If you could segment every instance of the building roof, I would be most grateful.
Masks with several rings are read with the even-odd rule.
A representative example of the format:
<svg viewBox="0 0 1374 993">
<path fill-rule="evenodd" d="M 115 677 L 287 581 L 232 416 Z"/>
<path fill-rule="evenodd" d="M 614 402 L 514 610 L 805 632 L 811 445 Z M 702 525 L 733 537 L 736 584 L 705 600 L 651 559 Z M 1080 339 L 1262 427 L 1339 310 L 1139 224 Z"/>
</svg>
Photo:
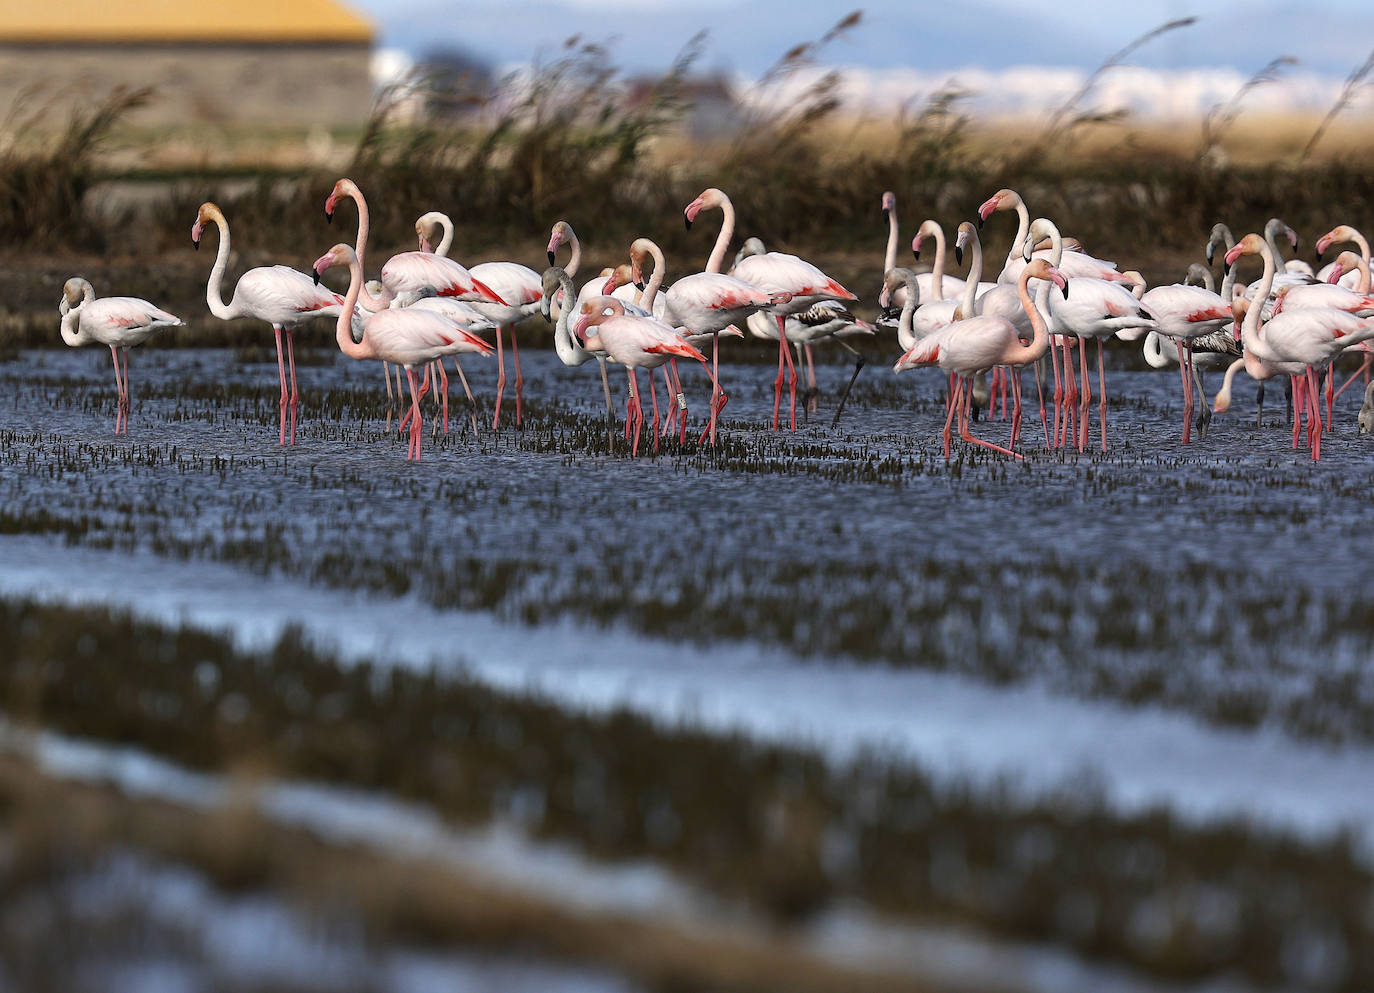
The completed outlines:
<svg viewBox="0 0 1374 993">
<path fill-rule="evenodd" d="M 190 2 L 186 0 L 64 0 L 60 3 L 40 3 L 33 0 L 0 0 L 0 43 L 78 43 L 163 42 L 186 43 L 240 42 L 371 43 L 373 26 L 361 16 L 334 0 L 218 0 L 214 2 Z"/>
</svg>

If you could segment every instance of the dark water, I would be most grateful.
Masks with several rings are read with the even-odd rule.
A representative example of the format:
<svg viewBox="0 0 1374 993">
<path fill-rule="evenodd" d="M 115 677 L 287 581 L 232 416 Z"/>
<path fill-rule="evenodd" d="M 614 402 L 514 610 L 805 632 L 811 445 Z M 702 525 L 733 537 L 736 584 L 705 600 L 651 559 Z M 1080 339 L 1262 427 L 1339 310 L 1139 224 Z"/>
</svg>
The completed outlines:
<svg viewBox="0 0 1374 993">
<path fill-rule="evenodd" d="M 586 621 L 714 651 L 764 645 L 819 660 L 958 674 L 974 686 L 1017 683 L 1069 700 L 1144 704 L 1218 728 L 1281 728 L 1293 737 L 1258 735 L 1238 753 L 1253 778 L 1271 747 L 1300 738 L 1340 744 L 1312 774 L 1333 774 L 1374 739 L 1374 634 L 1363 533 L 1374 451 L 1355 431 L 1356 390 L 1341 398 L 1320 464 L 1291 449 L 1276 389 L 1263 427 L 1253 425 L 1252 384 L 1238 384 L 1232 414 L 1217 417 L 1206 440 L 1181 446 L 1177 374 L 1110 370 L 1110 454 L 1045 451 L 1029 378 L 1021 463 L 957 443 L 950 463 L 939 448 L 944 378 L 936 372 L 895 374 L 877 361 L 864 370 L 839 430 L 828 425 L 848 364 L 820 366 L 821 411 L 794 433 L 770 431 L 773 367 L 726 362 L 721 375 L 731 397 L 716 450 L 674 443 L 631 459 L 617 427 L 609 447 L 596 365 L 565 370 L 551 354 L 525 352 L 526 425 L 489 428 L 493 362 L 467 363 L 487 417 L 473 432 L 455 382 L 449 435 L 436 434 L 427 404 L 424 462 L 411 465 L 388 414 L 378 368 L 323 351 L 303 353 L 298 445 L 278 447 L 276 369 L 270 353 L 144 350 L 133 354 L 131 434 L 113 437 L 113 381 L 106 353 L 34 352 L 0 366 L 8 402 L 0 408 L 0 532 L 245 569 L 283 583 L 414 598 L 437 607 L 483 611 L 504 622 Z M 429 713 L 439 694 L 421 686 L 384 706 L 364 693 L 359 729 L 394 723 L 415 753 L 422 736 L 445 762 L 476 750 L 443 737 L 461 706 L 493 722 L 488 792 L 460 790 L 419 761 L 404 788 L 419 803 L 505 810 L 513 797 L 558 796 L 557 763 L 571 762 L 571 782 L 592 766 L 607 809 L 632 825 L 738 761 L 729 799 L 683 807 L 673 866 L 718 887 L 725 878 L 768 906 L 817 906 L 845 893 L 908 913 L 928 913 L 1167 976 L 1235 975 L 1318 988 L 1357 988 L 1369 968 L 1363 920 L 1348 910 L 1368 898 L 1367 873 L 1345 847 L 1292 851 L 1249 830 L 1195 834 L 1149 816 L 1075 815 L 1077 801 L 1016 811 L 995 797 L 937 797 L 917 772 L 893 779 L 882 762 L 835 781 L 805 761 L 615 721 L 553 732 L 562 716 L 502 713 L 514 705 L 453 688 L 445 716 Z M 116 734 L 155 749 L 164 738 L 138 695 L 106 708 L 69 686 L 72 670 L 50 675 L 68 733 Z M 607 853 L 644 854 L 631 843 L 574 804 L 564 818 L 543 814 L 542 831 Z M 298 773 L 390 790 L 388 751 L 380 746 Z M 301 740 L 335 741 L 337 730 L 319 713 L 262 733 L 288 770 Z M 824 829 L 803 843 L 773 829 L 768 796 L 789 797 Z M 200 754 L 200 722 L 182 711 L 173 758 Z M 698 434 L 709 390 L 700 369 L 683 369 Z M 260 710 L 276 695 L 273 670 L 250 660 Z M 126 668 L 151 686 L 160 670 L 135 647 Z M 1184 794 L 1210 788 L 1162 755 Z M 96 665 L 89 681 L 113 698 L 123 681 Z M 1225 941 L 1187 937 L 1223 918 Z M 1003 444 L 1009 427 L 999 419 L 976 430 Z M 1102 747 L 1140 754 L 1143 740 L 1115 743 L 1103 732 Z M 990 729 L 1023 715 L 979 713 Z M 511 726 L 526 744 L 507 749 Z M 1000 706 L 991 693 L 970 706 Z M 623 406 L 623 372 L 612 383 Z"/>
<path fill-rule="evenodd" d="M 385 397 L 377 367 L 321 352 L 299 370 L 303 401 L 296 448 L 277 446 L 275 362 L 242 362 L 228 352 L 143 351 L 134 355 L 132 433 L 114 438 L 109 360 L 101 353 L 33 352 L 0 368 L 11 402 L 0 414 L 7 528 L 60 533 L 77 542 L 241 563 L 333 585 L 415 593 L 439 606 L 484 607 L 516 620 L 575 616 L 675 638 L 761 641 L 809 653 L 957 671 L 996 681 L 1033 677 L 1062 692 L 1169 704 L 1227 724 L 1275 720 L 1304 735 L 1374 739 L 1374 681 L 1368 673 L 1374 618 L 1362 589 L 1371 572 L 1360 536 L 1374 467 L 1374 446 L 1355 436 L 1356 389 L 1341 397 L 1320 464 L 1293 450 L 1274 388 L 1263 428 L 1254 426 L 1251 383 L 1238 383 L 1233 413 L 1217 417 L 1206 440 L 1182 446 L 1177 373 L 1110 372 L 1109 453 L 1046 452 L 1028 376 L 1022 463 L 958 443 L 949 464 L 939 450 L 944 378 L 935 371 L 897 375 L 876 362 L 864 371 L 838 431 L 828 422 L 848 365 L 820 366 L 821 415 L 795 432 L 770 432 L 773 368 L 725 363 L 721 376 L 731 397 L 715 452 L 695 445 L 630 459 L 621 440 L 609 455 L 596 365 L 566 370 L 551 354 L 525 352 L 526 428 L 471 431 L 455 382 L 450 435 L 434 435 L 428 406 L 424 462 L 407 464 L 403 439 L 384 428 Z M 708 387 L 700 369 L 683 369 L 698 434 Z M 468 362 L 480 402 L 489 404 L 495 363 Z M 1009 426 L 996 420 L 977 431 L 1004 444 Z M 622 403 L 623 371 L 612 378 Z"/>
</svg>

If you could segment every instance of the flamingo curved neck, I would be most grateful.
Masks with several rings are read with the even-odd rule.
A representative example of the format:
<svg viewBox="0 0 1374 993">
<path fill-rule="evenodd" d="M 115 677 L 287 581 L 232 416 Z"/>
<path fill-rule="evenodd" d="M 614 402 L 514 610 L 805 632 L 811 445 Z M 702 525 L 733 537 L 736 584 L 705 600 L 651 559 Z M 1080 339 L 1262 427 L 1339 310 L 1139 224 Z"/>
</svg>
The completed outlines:
<svg viewBox="0 0 1374 993">
<path fill-rule="evenodd" d="M 721 273 L 728 247 L 733 235 L 735 224 L 735 212 L 731 201 L 728 196 L 721 193 L 721 207 L 723 216 L 721 228 L 708 260 L 705 272 L 716 274 Z"/>
<path fill-rule="evenodd" d="M 908 273 L 904 281 L 907 291 L 900 317 L 898 335 L 899 341 L 911 341 L 914 337 L 913 320 L 919 297 L 919 289 L 914 273 Z"/>
<path fill-rule="evenodd" d="M 206 290 L 207 305 L 214 316 L 220 319 L 229 320 L 238 315 L 223 299 L 222 282 L 230 252 L 230 232 L 227 220 L 222 214 L 217 212 L 213 217 L 219 236 L 219 242 L 215 261 L 210 274 Z"/>
<path fill-rule="evenodd" d="M 370 216 L 366 200 L 356 185 L 350 182 L 345 192 L 355 201 L 359 215 L 355 249 L 356 260 L 360 273 L 365 272 L 365 249 L 370 230 Z M 390 302 L 384 289 L 383 296 L 379 298 L 371 295 L 363 284 L 363 280 L 359 279 L 359 299 L 364 307 L 374 312 L 387 308 Z"/>
<path fill-rule="evenodd" d="M 1282 225 L 1276 223 L 1277 219 L 1272 219 L 1266 225 L 1264 231 L 1264 239 L 1273 257 L 1276 266 L 1283 263 L 1283 255 L 1276 236 Z"/>
<path fill-rule="evenodd" d="M 349 260 L 350 282 L 336 324 L 336 339 L 339 349 L 348 357 L 361 360 L 375 358 L 374 350 L 365 330 L 362 343 L 355 343 L 352 336 L 352 319 L 359 297 L 363 282 L 363 271 L 361 263 L 355 253 Z"/>
<path fill-rule="evenodd" d="M 560 309 L 555 326 L 555 344 L 557 353 L 565 365 L 570 366 L 579 365 L 587 359 L 587 352 L 579 346 L 575 340 L 569 324 L 569 313 L 572 308 L 571 304 Z M 576 299 L 576 291 L 570 274 L 565 270 L 559 278 L 560 287 L 563 299 L 571 302 Z"/>
<path fill-rule="evenodd" d="M 1242 324 L 1242 342 L 1247 352 L 1254 347 L 1259 340 L 1259 332 L 1261 312 L 1271 289 L 1276 270 L 1275 259 L 1271 253 L 1267 244 L 1263 244 L 1260 251 L 1264 264 L 1264 271 L 1252 303 Z"/>
<path fill-rule="evenodd" d="M 65 344 L 71 347 L 78 347 L 88 343 L 90 339 L 79 330 L 78 323 L 83 309 L 89 298 L 83 296 L 82 302 L 71 308 L 61 317 L 60 332 Z"/>
<path fill-rule="evenodd" d="M 1018 225 L 1017 232 L 1007 256 L 1006 265 L 1014 264 L 1015 260 L 1022 250 L 1023 245 L 1028 235 L 1030 224 L 1029 211 L 1018 195 L 1015 207 L 1018 218 Z M 1057 265 L 1057 260 L 1051 263 Z"/>
<path fill-rule="evenodd" d="M 1011 347 L 1011 354 L 1020 362 L 1027 364 L 1037 361 L 1049 350 L 1049 334 L 1047 324 L 1031 297 L 1029 289 L 1029 282 L 1032 277 L 1029 268 L 1022 273 L 1018 283 L 1018 294 L 1021 304 L 1031 323 L 1033 331 L 1033 340 L 1028 344 L 1022 344 L 1018 341 Z M 1047 288 L 1050 281 L 1044 280 Z"/>
<path fill-rule="evenodd" d="M 582 257 L 582 252 L 580 241 L 569 226 L 567 240 L 571 253 L 570 259 L 565 271 L 570 278 L 578 273 Z"/>
<path fill-rule="evenodd" d="M 936 221 L 928 221 L 923 223 L 922 230 L 931 233 L 936 243 L 936 252 L 932 267 L 931 278 L 934 299 L 945 299 L 944 288 L 944 262 L 946 245 L 943 229 Z"/>
<path fill-rule="evenodd" d="M 1371 285 L 1370 252 L 1369 243 L 1360 231 L 1351 229 L 1352 236 L 1351 241 L 1357 246 L 1361 260 L 1360 271 L 1361 275 L 1358 287 L 1358 293 L 1369 294 Z"/>
<path fill-rule="evenodd" d="M 648 239 L 643 239 L 654 262 L 654 271 L 641 295 L 640 305 L 652 315 L 654 302 L 663 281 L 665 265 L 665 259 L 662 251 L 656 243 Z"/>
<path fill-rule="evenodd" d="M 454 235 L 454 225 L 449 215 L 439 212 L 436 219 L 443 233 L 440 241 L 434 249 L 434 254 L 446 258 L 452 246 Z"/>
<path fill-rule="evenodd" d="M 975 315 L 976 293 L 982 270 L 982 255 L 981 242 L 975 231 L 971 236 L 971 250 L 972 254 L 962 297 L 961 306 L 962 315 L 966 318 Z"/>
<path fill-rule="evenodd" d="M 896 211 L 895 202 L 893 207 L 888 210 L 889 234 L 885 250 L 883 272 L 887 272 L 895 268 L 899 243 L 899 224 Z"/>
</svg>

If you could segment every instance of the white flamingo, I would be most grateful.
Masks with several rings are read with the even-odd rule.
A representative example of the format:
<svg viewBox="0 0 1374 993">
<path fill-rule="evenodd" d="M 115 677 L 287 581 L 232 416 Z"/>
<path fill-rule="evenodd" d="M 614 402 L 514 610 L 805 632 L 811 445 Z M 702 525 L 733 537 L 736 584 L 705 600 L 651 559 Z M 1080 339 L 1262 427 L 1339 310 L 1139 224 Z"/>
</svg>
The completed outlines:
<svg viewBox="0 0 1374 993">
<path fill-rule="evenodd" d="M 96 298 L 92 285 L 85 278 L 73 277 L 66 281 L 58 308 L 61 315 L 60 333 L 65 343 L 73 348 L 95 343 L 110 347 L 117 387 L 116 434 L 128 433 L 128 418 L 131 406 L 128 372 L 128 350 L 141 344 L 158 331 L 169 327 L 184 326 L 184 321 L 143 299 L 128 297 Z"/>
</svg>

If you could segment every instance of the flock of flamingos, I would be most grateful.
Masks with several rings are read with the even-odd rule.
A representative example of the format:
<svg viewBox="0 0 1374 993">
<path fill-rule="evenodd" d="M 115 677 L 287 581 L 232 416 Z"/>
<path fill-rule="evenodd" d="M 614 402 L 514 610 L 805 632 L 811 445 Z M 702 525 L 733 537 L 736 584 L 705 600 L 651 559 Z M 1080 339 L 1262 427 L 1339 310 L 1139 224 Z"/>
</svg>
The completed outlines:
<svg viewBox="0 0 1374 993">
<path fill-rule="evenodd" d="M 1209 267 L 1194 263 L 1185 282 L 1148 288 L 1140 275 L 1089 255 L 1044 217 L 1033 221 L 1019 194 L 1003 188 L 978 207 L 977 223 L 960 223 L 954 249 L 957 262 L 970 255 L 967 278 L 945 275 L 945 234 L 934 220 L 922 223 L 911 246 L 917 260 L 927 239 L 934 242 L 933 270 L 919 274 L 896 265 L 899 236 L 895 195 L 882 195 L 889 226 L 879 329 L 894 329 L 903 352 L 894 370 L 937 366 L 951 377 L 942 441 L 947 460 L 955 424 L 962 439 L 1019 459 L 1022 371 L 1034 370 L 1045 446 L 1091 445 L 1088 340 L 1096 340 L 1100 445 L 1107 452 L 1106 397 L 1102 347 L 1106 338 L 1142 339 L 1151 366 L 1179 366 L 1184 402 L 1182 441 L 1188 443 L 1203 369 L 1226 368 L 1213 410 L 1226 411 L 1239 369 L 1260 381 L 1288 375 L 1292 388 L 1294 449 L 1304 438 L 1314 460 L 1321 457 L 1323 372 L 1328 427 L 1334 395 L 1333 364 L 1348 347 L 1366 350 L 1365 362 L 1341 390 L 1363 372 L 1367 386 L 1359 433 L 1374 429 L 1374 384 L 1367 384 L 1374 313 L 1368 242 L 1353 227 L 1337 226 L 1316 241 L 1317 259 L 1335 242 L 1356 244 L 1316 274 L 1303 262 L 1282 259 L 1280 237 L 1297 247 L 1297 234 L 1277 219 L 1238 241 L 1219 223 L 1205 245 Z M 382 360 L 390 395 L 390 363 L 405 370 L 411 401 L 400 428 L 409 432 L 408 458 L 421 458 L 421 399 L 430 390 L 432 364 L 447 430 L 447 377 L 442 360 L 451 356 L 470 400 L 459 354 L 498 354 L 499 370 L 493 427 L 498 427 L 506 379 L 502 339 L 508 336 L 515 365 L 515 420 L 522 421 L 522 384 L 514 326 L 539 312 L 554 323 L 557 354 L 569 367 L 598 360 L 608 413 L 612 410 L 606 362 L 624 365 L 629 383 L 625 432 L 636 455 L 645 421 L 636 370 L 648 369 L 655 449 L 661 434 L 687 433 L 687 403 L 675 365 L 678 358 L 700 362 L 713 385 L 709 417 L 700 439 L 715 444 L 718 415 L 728 399 L 719 379 L 719 338 L 749 332 L 780 343 L 772 427 L 777 431 L 785 381 L 795 430 L 798 366 L 805 354 L 813 393 L 812 344 L 875 331 L 845 308 L 857 297 L 809 262 L 748 240 L 728 273 L 722 271 L 734 232 L 735 210 L 724 192 L 709 188 L 684 208 L 688 228 L 703 211 L 721 209 L 724 219 L 704 270 L 663 286 L 665 260 L 658 246 L 644 237 L 632 243 L 628 262 L 574 287 L 582 251 L 570 224 L 557 222 L 548 245 L 549 268 L 542 273 L 514 262 L 487 262 L 467 268 L 448 258 L 454 227 L 445 214 L 428 213 L 415 222 L 419 250 L 394 254 L 381 268 L 379 281 L 365 281 L 369 217 L 366 199 L 352 180 L 339 179 L 324 204 L 327 219 L 347 197 L 358 210 L 357 245 L 337 244 L 315 261 L 311 275 L 281 265 L 253 268 L 240 277 L 227 304 L 221 289 L 230 250 L 229 222 L 213 202 L 201 205 L 191 235 L 196 248 L 211 223 L 218 228 L 218 250 L 207 288 L 208 309 L 218 318 L 268 321 L 276 336 L 280 386 L 280 443 L 294 444 L 298 403 L 292 331 L 319 316 L 336 318 L 338 348 L 352 358 Z M 110 347 L 118 392 L 116 432 L 128 432 L 128 349 L 182 320 L 144 300 L 128 297 L 97 298 L 88 280 L 71 278 L 59 306 L 63 341 L 72 346 L 96 343 Z M 1016 211 L 1019 226 L 1001 270 L 985 282 L 979 228 L 998 211 Z M 987 404 L 990 374 L 992 396 L 1012 394 L 1011 437 L 1007 448 L 976 437 L 970 427 L 975 402 Z M 1248 286 L 1234 282 L 1236 261 L 1258 254 L 1264 274 Z M 322 272 L 347 267 L 350 282 L 343 296 L 319 284 Z M 661 367 L 668 401 L 661 420 L 653 370 Z M 1047 353 L 1053 380 L 1048 413 L 1040 365 Z M 1209 266 L 1223 249 L 1225 277 L 1217 289 Z M 572 252 L 566 267 L 554 264 L 565 243 Z M 481 335 L 495 331 L 495 348 Z"/>
</svg>

